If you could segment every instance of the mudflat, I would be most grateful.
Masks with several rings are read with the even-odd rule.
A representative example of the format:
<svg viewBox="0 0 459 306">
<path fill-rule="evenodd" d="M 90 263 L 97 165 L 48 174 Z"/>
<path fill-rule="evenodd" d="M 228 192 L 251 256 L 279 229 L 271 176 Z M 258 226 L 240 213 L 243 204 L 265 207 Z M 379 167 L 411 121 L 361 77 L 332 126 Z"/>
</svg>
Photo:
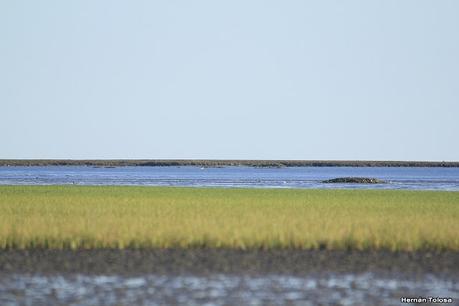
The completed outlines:
<svg viewBox="0 0 459 306">
<path fill-rule="evenodd" d="M 197 249 L 137 249 L 57 250 L 34 249 L 30 250 L 0 250 L 0 274 L 71 274 L 108 275 L 184 274 L 201 275 L 220 273 L 225 274 L 247 274 L 252 275 L 277 274 L 300 275 L 322 273 L 362 273 L 369 272 L 381 275 L 391 275 L 396 274 L 413 276 L 429 274 L 440 275 L 444 279 L 451 277 L 457 279 L 459 275 L 459 252 L 446 251 L 442 252 L 417 252 L 306 250 L 281 249 L 273 250 L 248 250 L 195 248 Z"/>
</svg>

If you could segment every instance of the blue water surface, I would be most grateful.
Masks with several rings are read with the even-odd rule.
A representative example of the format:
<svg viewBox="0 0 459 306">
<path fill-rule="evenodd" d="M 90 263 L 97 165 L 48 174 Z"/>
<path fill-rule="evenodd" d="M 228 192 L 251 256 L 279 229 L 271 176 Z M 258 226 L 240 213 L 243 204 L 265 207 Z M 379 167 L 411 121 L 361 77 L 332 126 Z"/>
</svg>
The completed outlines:
<svg viewBox="0 0 459 306">
<path fill-rule="evenodd" d="M 233 187 L 256 188 L 331 188 L 338 189 L 342 188 L 359 189 L 398 189 L 421 190 L 440 190 L 459 191 L 459 168 L 425 167 L 296 167 L 274 168 L 237 167 L 203 168 L 190 166 L 144 167 L 121 167 L 111 168 L 84 166 L 13 167 L 0 167 L 0 185 L 65 185 L 69 184 L 82 185 L 123 185 L 146 186 L 175 186 L 198 187 Z M 321 181 L 328 179 L 347 176 L 372 177 L 387 181 L 387 184 L 326 184 Z"/>
</svg>

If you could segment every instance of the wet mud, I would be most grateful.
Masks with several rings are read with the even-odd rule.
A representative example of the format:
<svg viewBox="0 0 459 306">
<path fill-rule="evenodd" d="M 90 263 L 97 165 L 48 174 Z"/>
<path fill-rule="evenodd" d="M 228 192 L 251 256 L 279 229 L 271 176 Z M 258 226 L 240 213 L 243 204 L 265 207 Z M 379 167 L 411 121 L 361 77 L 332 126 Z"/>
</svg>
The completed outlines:
<svg viewBox="0 0 459 306">
<path fill-rule="evenodd" d="M 268 273 L 297 275 L 328 271 L 339 273 L 362 273 L 366 272 L 389 273 L 400 272 L 411 275 L 433 274 L 447 276 L 459 276 L 459 252 L 448 251 L 438 252 L 343 251 L 317 250 L 250 250 L 216 249 L 129 249 L 122 250 L 114 249 L 83 250 L 6 250 L 0 251 L 0 273 L 20 273 L 61 274 L 70 273 L 132 275 L 141 274 L 190 274 L 241 273 L 254 275 Z"/>
<path fill-rule="evenodd" d="M 222 249 L 160 249 L 138 250 L 35 250 L 0 250 L 0 305 L 217 305 L 403 305 L 400 299 L 412 297 L 451 298 L 449 305 L 459 305 L 459 252 L 411 252 L 300 250 L 244 250 Z"/>
</svg>

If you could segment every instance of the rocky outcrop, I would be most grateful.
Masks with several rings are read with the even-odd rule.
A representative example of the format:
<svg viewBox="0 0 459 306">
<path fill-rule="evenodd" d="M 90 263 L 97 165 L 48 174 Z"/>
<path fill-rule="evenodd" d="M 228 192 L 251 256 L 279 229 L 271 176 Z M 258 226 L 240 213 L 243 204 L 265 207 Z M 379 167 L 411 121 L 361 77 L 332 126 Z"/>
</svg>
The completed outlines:
<svg viewBox="0 0 459 306">
<path fill-rule="evenodd" d="M 377 184 L 386 183 L 385 181 L 378 179 L 374 178 L 360 177 L 343 177 L 339 178 L 336 178 L 322 181 L 322 183 L 346 183 L 365 184 Z"/>
</svg>

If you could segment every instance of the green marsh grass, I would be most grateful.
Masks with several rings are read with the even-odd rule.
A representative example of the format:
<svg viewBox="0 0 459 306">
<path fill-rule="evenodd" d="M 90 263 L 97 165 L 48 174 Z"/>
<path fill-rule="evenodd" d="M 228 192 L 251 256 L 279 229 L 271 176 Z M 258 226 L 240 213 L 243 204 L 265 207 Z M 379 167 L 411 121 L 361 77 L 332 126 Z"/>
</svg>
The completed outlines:
<svg viewBox="0 0 459 306">
<path fill-rule="evenodd" d="M 347 249 L 430 250 L 459 250 L 459 192 L 366 190 L 232 189 L 201 188 L 139 187 L 117 187 L 109 186 L 93 187 L 71 186 L 0 186 L 0 249 L 49 248 L 158 248 L 183 247 L 238 248 L 243 249 L 254 248 Z"/>
</svg>

